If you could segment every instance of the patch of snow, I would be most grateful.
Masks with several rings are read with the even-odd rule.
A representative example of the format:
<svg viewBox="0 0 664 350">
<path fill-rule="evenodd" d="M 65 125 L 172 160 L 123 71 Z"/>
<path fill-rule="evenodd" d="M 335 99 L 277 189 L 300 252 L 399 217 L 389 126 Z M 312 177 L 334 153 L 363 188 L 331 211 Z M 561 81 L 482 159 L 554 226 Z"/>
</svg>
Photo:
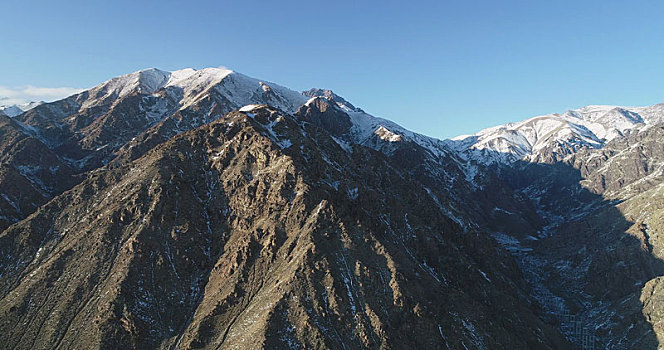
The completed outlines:
<svg viewBox="0 0 664 350">
<path fill-rule="evenodd" d="M 333 136 L 331 136 L 334 141 L 345 151 L 349 153 L 351 153 L 353 152 L 352 145 L 348 142 L 340 138 Z"/>
<path fill-rule="evenodd" d="M 494 207 L 493 211 L 495 212 L 499 212 L 509 215 L 514 215 L 514 213 L 503 209 L 498 207 Z"/>
<path fill-rule="evenodd" d="M 261 105 L 254 104 L 250 104 L 244 106 L 239 109 L 240 112 L 248 112 L 252 111 L 257 108 L 261 107 Z"/>
<path fill-rule="evenodd" d="M 478 269 L 478 272 L 489 282 L 491 282 L 491 279 L 489 279 L 485 272 L 481 271 L 483 270 Z"/>
</svg>

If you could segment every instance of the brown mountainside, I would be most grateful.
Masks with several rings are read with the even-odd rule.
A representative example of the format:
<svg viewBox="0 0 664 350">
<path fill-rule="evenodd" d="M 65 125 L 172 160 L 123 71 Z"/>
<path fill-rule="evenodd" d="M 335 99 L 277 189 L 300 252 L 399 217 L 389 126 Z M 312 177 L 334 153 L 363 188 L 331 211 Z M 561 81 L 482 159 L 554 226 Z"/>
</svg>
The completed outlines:
<svg viewBox="0 0 664 350">
<path fill-rule="evenodd" d="M 517 269 L 488 236 L 464 232 L 428 199 L 429 193 L 405 172 L 397 169 L 381 154 L 357 145 L 348 153 L 319 128 L 263 106 L 248 113 L 233 112 L 219 120 L 166 142 L 133 162 L 112 170 L 94 172 L 87 180 L 48 203 L 29 218 L 1 233 L 0 334 L 4 343 L 13 348 L 222 347 L 228 348 L 281 347 L 359 348 L 363 347 L 480 348 L 562 348 L 567 344 L 555 330 L 536 317 Z"/>
</svg>

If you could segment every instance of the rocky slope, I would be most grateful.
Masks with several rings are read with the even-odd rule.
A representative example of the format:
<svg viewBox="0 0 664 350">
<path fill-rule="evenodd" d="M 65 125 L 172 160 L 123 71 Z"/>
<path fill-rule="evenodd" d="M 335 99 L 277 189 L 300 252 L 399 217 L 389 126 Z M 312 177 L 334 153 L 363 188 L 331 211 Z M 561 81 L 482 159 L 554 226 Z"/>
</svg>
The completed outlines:
<svg viewBox="0 0 664 350">
<path fill-rule="evenodd" d="M 17 117 L 16 121 L 22 125 L 29 136 L 40 141 L 77 173 L 85 173 L 104 166 L 117 166 L 137 159 L 156 146 L 183 132 L 199 127 L 217 119 L 230 111 L 251 104 L 266 104 L 289 113 L 308 114 L 309 121 L 323 127 L 342 145 L 355 144 L 367 146 L 383 152 L 424 182 L 432 193 L 463 226 L 478 228 L 483 225 L 497 225 L 518 230 L 522 227 L 534 228 L 540 224 L 537 218 L 521 199 L 505 191 L 505 186 L 486 186 L 499 180 L 482 172 L 468 173 L 455 152 L 442 141 L 411 132 L 390 121 L 369 115 L 329 90 L 313 89 L 301 94 L 275 84 L 263 82 L 223 68 L 209 68 L 200 70 L 187 69 L 171 72 L 149 69 L 114 78 L 91 89 L 62 100 L 41 105 Z M 504 207 L 507 211 L 518 208 L 525 213 L 524 219 L 507 217 L 501 211 L 491 211 L 496 207 Z M 313 110 L 318 110 L 319 116 L 312 116 Z"/>
<path fill-rule="evenodd" d="M 462 152 L 471 164 L 481 154 L 485 162 L 492 163 L 492 170 L 515 191 L 529 198 L 547 226 L 525 238 L 508 231 L 496 232 L 496 238 L 514 253 L 533 288 L 534 296 L 551 316 L 561 322 L 561 330 L 573 341 L 582 346 L 582 338 L 596 338 L 595 345 L 612 349 L 657 348 L 662 338 L 656 293 L 664 271 L 659 233 L 663 228 L 661 220 L 664 214 L 661 201 L 664 125 L 657 122 L 664 114 L 642 112 L 657 110 L 658 106 L 634 109 L 646 115 L 644 124 L 611 140 L 562 152 L 549 152 L 543 148 L 537 153 L 526 153 L 518 161 L 510 154 L 485 150 L 480 153 L 474 148 Z M 569 314 L 575 317 L 579 330 L 571 329 Z"/>
<path fill-rule="evenodd" d="M 26 217 L 56 195 L 78 183 L 81 179 L 70 166 L 36 138 L 29 136 L 29 132 L 18 122 L 6 116 L 0 116 L 0 230 L 4 230 L 10 225 Z"/>
<path fill-rule="evenodd" d="M 329 90 L 313 89 L 303 93 L 313 97 L 297 111 L 297 115 L 318 125 L 328 131 L 340 145 L 359 144 L 376 150 L 386 155 L 395 165 L 406 170 L 412 176 L 424 185 L 433 200 L 444 207 L 446 211 L 458 224 L 466 229 L 481 230 L 509 230 L 518 234 L 524 234 L 542 226 L 542 221 L 524 197 L 514 192 L 496 176 L 490 172 L 478 170 L 483 166 L 469 165 L 442 141 L 411 132 L 392 122 L 369 115 Z M 510 211 L 521 212 L 521 216 L 504 215 Z"/>
<path fill-rule="evenodd" d="M 1 233 L 0 334 L 4 343 L 13 348 L 53 347 L 64 348 L 99 347 L 108 348 L 256 348 L 322 347 L 327 348 L 401 347 L 452 348 L 559 348 L 568 346 L 561 334 L 537 317 L 517 268 L 487 235 L 466 233 L 438 206 L 431 204 L 427 190 L 381 154 L 357 144 L 345 150 L 324 129 L 270 107 L 252 106 L 169 140 L 131 163 L 90 174 L 87 180 L 53 200 L 25 220 Z"/>
</svg>

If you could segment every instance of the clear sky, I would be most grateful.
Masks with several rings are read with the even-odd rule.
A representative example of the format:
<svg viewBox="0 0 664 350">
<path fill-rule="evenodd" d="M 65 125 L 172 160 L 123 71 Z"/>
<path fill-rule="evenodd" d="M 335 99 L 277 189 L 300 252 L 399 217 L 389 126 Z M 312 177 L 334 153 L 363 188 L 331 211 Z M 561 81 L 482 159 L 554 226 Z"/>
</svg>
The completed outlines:
<svg viewBox="0 0 664 350">
<path fill-rule="evenodd" d="M 440 138 L 475 132 L 483 128 L 546 113 L 559 112 L 589 104 L 646 105 L 664 102 L 664 1 L 471 1 L 285 1 L 167 1 L 85 0 L 59 1 L 1 0 L 0 5 L 0 100 L 43 97 L 52 99 L 75 88 L 88 88 L 112 77 L 151 67 L 167 70 L 224 66 L 245 74 L 300 90 L 316 87 L 330 88 L 369 113 L 396 121 L 409 129 Z"/>
</svg>

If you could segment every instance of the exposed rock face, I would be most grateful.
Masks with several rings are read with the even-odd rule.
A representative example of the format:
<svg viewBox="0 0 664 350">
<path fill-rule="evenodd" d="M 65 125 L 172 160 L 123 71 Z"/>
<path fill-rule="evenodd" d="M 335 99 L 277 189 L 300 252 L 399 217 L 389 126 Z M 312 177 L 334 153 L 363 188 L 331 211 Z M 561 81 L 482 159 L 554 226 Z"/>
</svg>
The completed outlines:
<svg viewBox="0 0 664 350">
<path fill-rule="evenodd" d="M 627 198 L 650 189 L 664 181 L 664 124 L 657 124 L 647 129 L 631 133 L 626 137 L 617 139 L 609 143 L 600 150 L 586 150 L 572 157 L 568 162 L 580 171 L 584 178 L 583 185 L 595 193 L 602 194 L 608 198 Z"/>
<path fill-rule="evenodd" d="M 233 112 L 221 119 L 170 140 L 135 161 L 110 171 L 98 172 L 0 235 L 2 277 L 0 287 L 0 338 L 11 347 L 109 347 L 114 348 L 269 347 L 385 347 L 566 348 L 565 339 L 535 315 L 516 268 L 488 236 L 466 233 L 438 207 L 422 200 L 430 196 L 424 188 L 379 153 L 358 145 L 346 152 L 321 129 L 265 106 L 243 113 Z"/>
<path fill-rule="evenodd" d="M 348 109 L 359 112 L 363 112 L 362 109 L 357 108 L 340 96 L 339 96 L 332 91 L 327 89 L 312 88 L 312 89 L 303 92 L 303 95 L 311 98 L 316 97 L 322 97 L 336 104 L 344 106 Z"/>
<path fill-rule="evenodd" d="M 305 104 L 299 108 L 296 114 L 300 118 L 320 127 L 327 131 L 334 136 L 340 136 L 349 133 L 352 126 L 350 118 L 346 113 L 339 109 L 329 100 L 325 98 L 317 97 L 310 100 Z"/>
<path fill-rule="evenodd" d="M 664 343 L 664 331 L 663 327 L 664 313 L 664 278 L 660 276 L 647 282 L 642 291 L 640 301 L 643 305 L 643 313 L 648 323 L 651 324 L 657 337 L 658 344 Z M 653 348 L 657 344 L 652 344 Z"/>
</svg>

